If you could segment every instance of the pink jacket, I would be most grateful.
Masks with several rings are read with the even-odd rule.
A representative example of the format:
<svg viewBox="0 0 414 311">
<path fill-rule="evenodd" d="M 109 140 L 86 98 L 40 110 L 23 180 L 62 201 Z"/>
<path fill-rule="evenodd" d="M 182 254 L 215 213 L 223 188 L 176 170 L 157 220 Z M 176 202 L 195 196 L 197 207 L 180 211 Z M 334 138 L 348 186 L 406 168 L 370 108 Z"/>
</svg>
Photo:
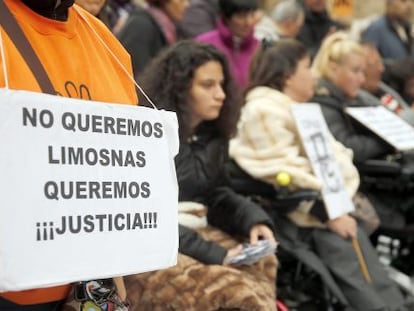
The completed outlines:
<svg viewBox="0 0 414 311">
<path fill-rule="evenodd" d="M 233 36 L 228 28 L 224 23 L 222 19 L 220 19 L 217 24 L 217 28 L 209 32 L 200 35 L 196 37 L 196 41 L 211 44 L 224 53 L 228 61 L 233 78 L 237 86 L 244 88 L 248 83 L 248 76 L 250 61 L 258 45 L 259 41 L 253 37 L 253 28 L 248 37 L 244 38 L 238 43 Z"/>
</svg>

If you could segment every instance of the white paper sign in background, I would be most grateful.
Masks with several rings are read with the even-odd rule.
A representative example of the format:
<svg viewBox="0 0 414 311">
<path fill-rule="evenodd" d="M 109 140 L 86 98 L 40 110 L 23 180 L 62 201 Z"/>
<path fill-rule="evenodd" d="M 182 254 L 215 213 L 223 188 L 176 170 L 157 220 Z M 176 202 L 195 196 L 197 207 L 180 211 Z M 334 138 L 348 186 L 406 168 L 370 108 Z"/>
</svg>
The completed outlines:
<svg viewBox="0 0 414 311">
<path fill-rule="evenodd" d="M 173 157 L 178 153 L 178 127 L 175 113 L 140 107 L 92 102 L 22 91 L 0 90 L 0 291 L 28 289 L 66 283 L 75 281 L 124 275 L 168 267 L 176 263 L 178 244 L 178 190 Z"/>
<path fill-rule="evenodd" d="M 327 211 L 329 219 L 333 219 L 354 210 L 354 205 L 344 186 L 344 182 L 333 152 L 331 144 L 329 142 L 329 131 L 319 105 L 307 103 L 301 104 L 293 104 L 291 109 L 302 141 L 307 155 L 310 161 L 314 173 L 323 182 L 322 191 L 322 195 Z"/>
<path fill-rule="evenodd" d="M 350 115 L 394 147 L 398 150 L 402 151 L 414 149 L 414 128 L 398 116 L 383 106 L 376 106 L 374 107 L 348 107 L 346 110 Z"/>
</svg>

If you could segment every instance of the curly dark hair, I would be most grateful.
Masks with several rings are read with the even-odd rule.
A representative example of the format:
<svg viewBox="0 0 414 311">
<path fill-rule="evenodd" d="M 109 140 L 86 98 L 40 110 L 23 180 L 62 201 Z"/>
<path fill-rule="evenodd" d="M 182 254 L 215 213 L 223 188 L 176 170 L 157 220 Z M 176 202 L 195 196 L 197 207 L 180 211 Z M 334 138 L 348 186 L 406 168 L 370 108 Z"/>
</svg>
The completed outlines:
<svg viewBox="0 0 414 311">
<path fill-rule="evenodd" d="M 261 47 L 258 49 L 253 58 L 250 67 L 250 83 L 248 89 L 249 90 L 257 86 L 267 86 L 282 91 L 285 86 L 286 81 L 295 71 L 299 61 L 309 55 L 305 46 L 301 43 L 293 39 L 282 39 L 276 42 L 263 41 Z"/>
<path fill-rule="evenodd" d="M 220 63 L 222 67 L 224 76 L 223 90 L 226 95 L 219 117 L 215 120 L 202 122 L 199 127 L 206 128 L 224 138 L 229 139 L 235 132 L 241 106 L 241 102 L 239 94 L 234 88 L 225 56 L 213 46 L 188 40 L 183 40 L 171 46 L 162 52 L 147 66 L 139 80 L 144 90 L 155 104 L 157 107 L 176 112 L 179 124 L 180 139 L 186 139 L 192 134 L 190 126 L 190 115 L 189 106 L 190 92 L 196 69 L 210 61 L 216 61 Z M 139 102 L 148 107 L 146 100 L 141 96 Z"/>
</svg>

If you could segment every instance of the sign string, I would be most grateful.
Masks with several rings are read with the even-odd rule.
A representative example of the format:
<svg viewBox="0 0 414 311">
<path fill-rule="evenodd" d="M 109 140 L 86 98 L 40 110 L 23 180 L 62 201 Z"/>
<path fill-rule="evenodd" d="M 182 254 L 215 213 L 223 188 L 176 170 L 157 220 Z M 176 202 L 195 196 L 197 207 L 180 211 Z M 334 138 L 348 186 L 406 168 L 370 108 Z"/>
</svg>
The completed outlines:
<svg viewBox="0 0 414 311">
<path fill-rule="evenodd" d="M 2 30 L 0 30 L 0 47 L 2 66 L 3 70 L 3 74 L 5 82 L 5 88 L 8 89 L 9 89 L 9 84 L 8 77 L 6 60 L 5 55 L 3 39 L 2 34 Z"/>
<path fill-rule="evenodd" d="M 151 99 L 149 97 L 142 88 L 136 81 L 134 78 L 128 71 L 125 67 L 119 60 L 116 56 L 96 31 L 90 24 L 89 22 L 79 10 L 74 6 L 75 9 L 88 26 L 90 28 L 101 43 L 110 54 L 120 67 L 122 70 L 134 84 L 139 90 L 146 99 L 152 106 L 154 109 L 158 110 L 158 109 Z"/>
<path fill-rule="evenodd" d="M 155 110 L 159 110 L 142 88 L 135 80 L 134 78 L 116 56 L 91 25 L 81 12 L 77 9 L 75 4 L 74 8 L 76 11 L 85 22 L 95 35 L 100 42 L 109 53 L 116 62 L 127 76 L 134 84 L 152 106 Z M 9 90 L 9 82 L 7 70 L 7 65 L 5 55 L 4 43 L 2 35 L 2 31 L 0 31 L 0 50 L 2 65 L 3 73 L 5 81 L 5 88 Z"/>
</svg>

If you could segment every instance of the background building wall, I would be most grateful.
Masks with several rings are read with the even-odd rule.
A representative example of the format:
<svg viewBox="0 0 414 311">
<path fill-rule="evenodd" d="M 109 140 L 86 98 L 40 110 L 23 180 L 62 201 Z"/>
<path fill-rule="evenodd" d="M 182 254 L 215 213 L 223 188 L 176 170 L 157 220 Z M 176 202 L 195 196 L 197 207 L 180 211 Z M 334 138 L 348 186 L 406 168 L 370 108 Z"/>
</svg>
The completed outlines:
<svg viewBox="0 0 414 311">
<path fill-rule="evenodd" d="M 367 17 L 371 15 L 377 15 L 383 13 L 385 4 L 385 0 L 354 0 L 354 18 L 363 18 Z M 266 10 L 270 10 L 279 0 L 262 0 Z M 328 0 L 328 4 L 330 4 L 335 0 Z"/>
</svg>

